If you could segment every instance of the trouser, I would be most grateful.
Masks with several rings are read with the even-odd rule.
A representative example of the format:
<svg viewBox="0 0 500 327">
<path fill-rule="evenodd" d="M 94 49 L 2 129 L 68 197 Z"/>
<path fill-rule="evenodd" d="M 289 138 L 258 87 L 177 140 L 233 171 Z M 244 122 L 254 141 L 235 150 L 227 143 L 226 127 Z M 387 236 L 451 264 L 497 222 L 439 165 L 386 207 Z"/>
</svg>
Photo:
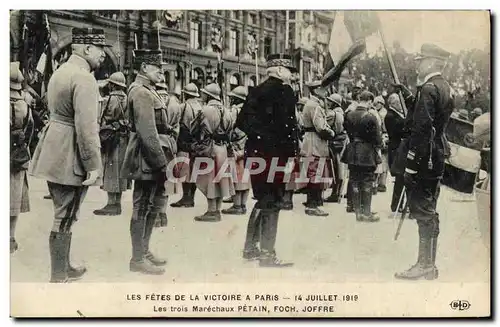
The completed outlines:
<svg viewBox="0 0 500 327">
<path fill-rule="evenodd" d="M 68 272 L 71 242 L 71 232 L 72 226 L 78 219 L 80 207 L 87 193 L 88 187 L 84 186 L 79 186 L 65 185 L 49 182 L 47 182 L 49 191 L 53 202 L 54 212 L 54 221 L 49 238 L 49 246 L 51 261 L 51 282 L 58 282 L 65 281 L 68 276 Z"/>
<path fill-rule="evenodd" d="M 440 179 L 420 179 L 412 190 L 410 190 L 409 199 L 410 218 L 416 220 L 419 228 L 419 238 L 422 243 L 426 243 L 430 245 L 428 261 L 423 264 L 435 264 L 437 247 L 437 240 L 440 232 L 439 225 L 439 215 L 436 211 L 437 201 L 439 197 L 440 189 Z"/>
<path fill-rule="evenodd" d="M 350 165 L 349 168 L 350 180 L 352 184 L 352 200 L 353 206 L 357 216 L 361 214 L 369 216 L 371 213 L 372 187 L 375 176 L 374 172 L 376 167 L 369 167 Z"/>
<path fill-rule="evenodd" d="M 277 232 L 280 204 L 283 200 L 283 196 L 285 191 L 285 185 L 280 183 L 275 184 L 252 180 L 253 193 L 257 200 L 249 220 L 245 244 L 245 250 L 250 250 L 256 248 L 256 244 L 260 241 L 260 247 L 262 252 L 267 253 L 274 253 Z"/>
<path fill-rule="evenodd" d="M 395 182 L 392 196 L 391 205 L 391 211 L 394 212 L 397 210 L 398 204 L 403 190 L 404 184 L 404 179 L 403 175 L 401 175 L 397 174 L 396 176 L 395 174 Z M 400 204 L 400 208 L 404 208 L 405 204 L 403 202 Z"/>
<path fill-rule="evenodd" d="M 78 220 L 79 210 L 88 190 L 88 186 L 80 186 L 64 185 L 51 182 L 47 182 L 49 191 L 53 202 L 54 214 L 54 223 L 52 231 L 57 232 L 67 232 L 69 233 L 74 222 Z"/>
<path fill-rule="evenodd" d="M 161 178 L 154 181 L 145 181 L 137 180 L 134 182 L 133 197 L 133 210 L 130 225 L 130 230 L 132 245 L 132 261 L 142 261 L 144 256 L 149 250 L 149 244 L 153 229 L 156 217 L 163 209 L 166 203 L 167 199 L 165 187 L 165 179 Z"/>
</svg>

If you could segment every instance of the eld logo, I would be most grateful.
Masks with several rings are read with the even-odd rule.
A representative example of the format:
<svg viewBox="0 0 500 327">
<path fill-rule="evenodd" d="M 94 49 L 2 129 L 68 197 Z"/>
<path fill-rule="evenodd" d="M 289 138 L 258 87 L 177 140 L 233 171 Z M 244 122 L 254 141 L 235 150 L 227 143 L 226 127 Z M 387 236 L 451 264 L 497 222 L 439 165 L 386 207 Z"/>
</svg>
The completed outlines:
<svg viewBox="0 0 500 327">
<path fill-rule="evenodd" d="M 470 304 L 467 300 L 455 300 L 450 303 L 450 307 L 454 310 L 458 310 L 460 311 L 467 310 L 469 309 L 471 305 Z"/>
</svg>

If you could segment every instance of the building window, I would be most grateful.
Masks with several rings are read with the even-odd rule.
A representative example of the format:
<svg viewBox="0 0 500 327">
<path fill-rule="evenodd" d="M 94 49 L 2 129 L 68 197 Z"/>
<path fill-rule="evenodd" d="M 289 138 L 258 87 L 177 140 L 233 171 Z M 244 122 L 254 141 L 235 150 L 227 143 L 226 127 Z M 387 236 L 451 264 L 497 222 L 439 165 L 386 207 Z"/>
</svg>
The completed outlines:
<svg viewBox="0 0 500 327">
<path fill-rule="evenodd" d="M 249 21 L 250 19 L 250 24 L 257 25 L 257 15 L 252 13 L 248 16 L 250 17 Z"/>
<path fill-rule="evenodd" d="M 267 56 L 271 54 L 272 49 L 271 48 L 272 38 L 270 37 L 266 37 L 264 40 L 264 55 L 267 59 Z"/>
<path fill-rule="evenodd" d="M 229 51 L 231 55 L 235 56 L 239 56 L 239 46 L 240 32 L 237 30 L 231 30 L 230 32 L 229 47 Z"/>
<path fill-rule="evenodd" d="M 274 27 L 272 25 L 272 19 L 270 18 L 265 18 L 265 24 L 266 28 L 270 28 Z"/>
<path fill-rule="evenodd" d="M 223 14 L 223 10 L 216 10 L 216 14 L 222 16 Z"/>
<path fill-rule="evenodd" d="M 279 45 L 279 47 L 277 52 L 281 53 L 285 52 L 285 48 L 284 43 L 286 43 L 282 40 L 280 40 L 279 43 L 278 47 Z"/>
<path fill-rule="evenodd" d="M 234 19 L 239 20 L 241 19 L 241 15 L 239 10 L 235 10 L 234 12 L 233 10 L 234 15 Z"/>
<path fill-rule="evenodd" d="M 191 21 L 190 24 L 190 47 L 194 49 L 201 49 L 202 47 L 202 24 L 201 22 Z"/>
</svg>

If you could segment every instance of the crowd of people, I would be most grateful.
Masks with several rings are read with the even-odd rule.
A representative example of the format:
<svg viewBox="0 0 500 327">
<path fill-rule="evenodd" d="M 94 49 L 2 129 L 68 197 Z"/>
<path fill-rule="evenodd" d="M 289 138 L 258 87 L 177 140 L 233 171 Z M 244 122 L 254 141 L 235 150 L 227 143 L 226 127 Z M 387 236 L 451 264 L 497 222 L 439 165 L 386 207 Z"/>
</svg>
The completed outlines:
<svg viewBox="0 0 500 327">
<path fill-rule="evenodd" d="M 169 213 L 195 206 L 195 191 L 200 191 L 206 199 L 206 213 L 193 218 L 197 222 L 218 222 L 226 215 L 246 215 L 250 189 L 256 202 L 250 213 L 242 258 L 259 260 L 261 267 L 287 267 L 293 264 L 278 259 L 275 249 L 279 211 L 293 209 L 293 196 L 297 193 L 306 193 L 305 215 L 323 217 L 330 215 L 322 208 L 325 202 L 339 203 L 346 197 L 346 209 L 359 222 L 375 223 L 381 219 L 371 208 L 373 194 L 387 191 L 388 174 L 396 178 L 390 209 L 396 214 L 407 207 L 419 225 L 419 256 L 416 264 L 395 277 L 407 279 L 438 278 L 435 260 L 439 220 L 435 209 L 439 187 L 438 181 L 444 170 L 445 143 L 441 141 L 445 124 L 454 109 L 449 85 L 439 73 L 448 53 L 435 45 L 424 45 L 419 60 L 420 85 L 415 95 L 402 85 L 394 85 L 394 93 L 379 95 L 354 86 L 344 95 L 318 80 L 306 84 L 310 97 L 299 97 L 292 86 L 296 69 L 289 54 L 274 54 L 267 58 L 267 79 L 254 88 L 236 87 L 229 95 L 229 103 L 223 103 L 220 85 L 213 83 L 200 89 L 194 84 L 186 84 L 180 97 L 170 92 L 164 82 L 162 50 L 138 49 L 134 51 L 136 77 L 132 84 L 127 85 L 124 74 L 116 71 L 106 82 L 107 94 L 101 94 L 92 72 L 104 61 L 106 44 L 103 30 L 88 28 L 73 28 L 72 56 L 51 76 L 47 91 L 48 121 L 31 156 L 29 147 L 33 134 L 33 113 L 22 94 L 23 77 L 16 63 L 11 63 L 11 135 L 15 130 L 19 137 L 11 143 L 11 254 L 16 251 L 15 225 L 20 213 L 29 211 L 29 195 L 27 191 L 27 174 L 46 180 L 54 208 L 54 221 L 49 238 L 51 262 L 51 282 L 65 282 L 81 278 L 86 273 L 86 267 L 74 267 L 69 263 L 72 229 L 89 186 L 99 185 L 107 195 L 107 204 L 94 211 L 94 215 L 122 215 L 121 194 L 133 186 L 133 209 L 130 222 L 131 250 L 130 271 L 148 274 L 163 274 L 166 260 L 152 253 L 149 244 L 155 227 L 167 226 Z M 182 191 L 182 198 L 167 209 L 168 196 Z M 235 174 L 220 174 L 230 169 L 226 164 L 229 158 L 234 161 Z M 402 202 L 404 187 L 413 189 L 411 197 Z M 182 183 L 169 177 L 168 168 L 173 166 L 175 178 L 184 178 Z M 258 172 L 252 158 L 259 158 L 264 164 Z M 283 167 L 269 180 L 273 165 Z M 196 163 L 199 158 L 211 159 L 203 162 L 199 167 Z M 232 206 L 223 209 L 223 202 L 231 202 Z"/>
</svg>

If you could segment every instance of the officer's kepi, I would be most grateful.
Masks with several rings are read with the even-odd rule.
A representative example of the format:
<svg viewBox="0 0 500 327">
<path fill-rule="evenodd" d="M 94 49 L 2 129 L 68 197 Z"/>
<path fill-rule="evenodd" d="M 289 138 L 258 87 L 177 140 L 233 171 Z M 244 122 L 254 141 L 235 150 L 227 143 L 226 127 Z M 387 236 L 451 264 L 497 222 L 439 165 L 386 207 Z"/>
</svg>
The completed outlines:
<svg viewBox="0 0 500 327">
<path fill-rule="evenodd" d="M 93 28 L 72 28 L 72 44 L 91 44 L 96 46 L 107 47 L 111 47 L 112 45 L 107 43 L 106 40 L 105 34 L 103 29 Z"/>
<path fill-rule="evenodd" d="M 448 60 L 451 55 L 451 53 L 443 49 L 436 45 L 427 43 L 421 46 L 421 50 L 419 54 L 415 57 L 415 60 L 419 60 L 427 58 L 434 58 L 442 60 Z"/>
</svg>

